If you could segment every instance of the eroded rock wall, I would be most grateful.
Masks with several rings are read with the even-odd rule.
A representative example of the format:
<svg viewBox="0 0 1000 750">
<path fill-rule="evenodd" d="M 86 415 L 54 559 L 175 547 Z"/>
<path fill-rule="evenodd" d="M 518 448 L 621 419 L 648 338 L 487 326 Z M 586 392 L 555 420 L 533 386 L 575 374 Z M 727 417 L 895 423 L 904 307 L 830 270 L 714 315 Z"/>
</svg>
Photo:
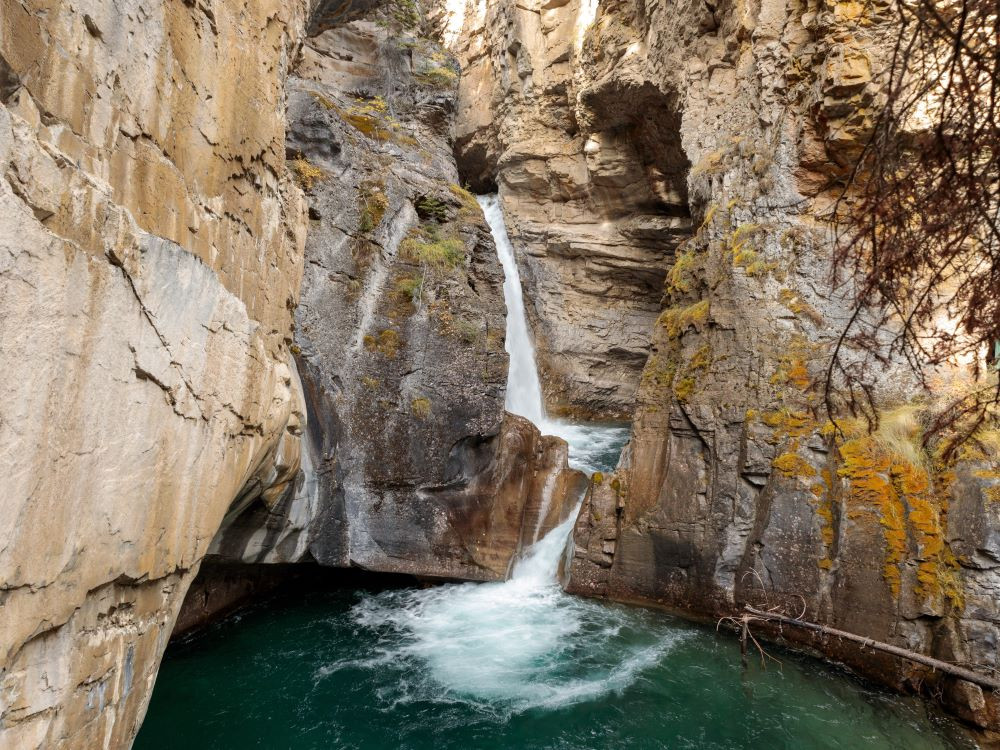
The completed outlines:
<svg viewBox="0 0 1000 750">
<path fill-rule="evenodd" d="M 565 442 L 541 436 L 528 421 L 503 414 L 507 368 L 502 271 L 490 233 L 475 198 L 459 186 L 451 140 L 458 81 L 457 62 L 391 7 L 368 18 L 323 31 L 308 40 L 290 88 L 288 155 L 306 191 L 311 219 L 301 302 L 296 313 L 296 353 L 306 392 L 309 423 L 303 475 L 296 490 L 274 498 L 263 497 L 233 512 L 212 550 L 222 558 L 259 562 L 315 561 L 326 566 L 348 566 L 427 577 L 489 580 L 504 577 L 527 532 L 547 531 L 574 507 L 583 490 L 582 477 L 567 468 Z"/>
<path fill-rule="evenodd" d="M 0 5 L 0 439 L 3 490 L 0 517 L 0 748 L 127 748 L 139 727 L 159 661 L 184 594 L 231 502 L 245 490 L 288 481 L 298 463 L 295 379 L 288 347 L 301 273 L 305 218 L 301 196 L 285 166 L 284 76 L 305 17 L 305 2 L 139 3 L 61 3 L 7 0 Z"/>
</svg>

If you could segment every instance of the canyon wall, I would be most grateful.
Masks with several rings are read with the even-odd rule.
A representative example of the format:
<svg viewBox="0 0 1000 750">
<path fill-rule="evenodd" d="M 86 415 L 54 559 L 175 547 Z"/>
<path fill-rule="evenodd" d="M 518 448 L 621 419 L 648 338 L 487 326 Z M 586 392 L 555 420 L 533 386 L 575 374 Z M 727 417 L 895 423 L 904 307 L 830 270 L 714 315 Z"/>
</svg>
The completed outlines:
<svg viewBox="0 0 1000 750">
<path fill-rule="evenodd" d="M 299 400 L 289 352 L 292 310 L 298 296 L 305 228 L 304 203 L 285 166 L 284 78 L 305 17 L 305 2 L 193 3 L 87 2 L 72 4 L 5 0 L 0 7 L 0 458 L 5 478 L 0 521 L 0 746 L 11 749 L 128 747 L 141 721 L 161 655 L 188 585 L 233 499 L 288 480 L 298 466 Z"/>
<path fill-rule="evenodd" d="M 305 390 L 309 424 L 299 485 L 279 497 L 264 495 L 232 512 L 210 552 L 220 559 L 275 563 L 313 561 L 325 565 L 440 578 L 491 580 L 504 578 L 518 549 L 565 517 L 586 488 L 585 477 L 567 468 L 567 446 L 557 438 L 543 437 L 529 421 L 503 413 L 507 369 L 502 271 L 488 226 L 474 197 L 460 186 L 451 143 L 459 73 L 457 64 L 438 43 L 420 35 L 419 17 L 391 4 L 360 19 L 310 36 L 289 85 L 288 157 L 306 192 L 310 218 L 301 300 L 296 312 L 295 350 Z"/>
<path fill-rule="evenodd" d="M 441 15 L 446 41 L 450 39 L 463 67 L 455 145 L 464 180 L 476 188 L 497 184 L 507 215 L 510 238 L 524 252 L 519 258 L 547 406 L 551 413 L 590 418 L 630 418 L 634 408 L 637 386 L 649 349 L 649 332 L 659 312 L 662 283 L 677 243 L 691 233 L 685 176 L 689 165 L 680 143 L 677 94 L 666 80 L 634 76 L 623 66 L 597 81 L 578 65 L 589 18 L 579 2 L 502 2 L 470 4 L 463 12 Z"/>
<path fill-rule="evenodd" d="M 587 356 L 618 369 L 620 403 L 633 387 L 636 407 L 632 441 L 616 474 L 595 478 L 576 528 L 569 591 L 661 606 L 707 619 L 741 612 L 744 603 L 779 605 L 806 618 L 948 660 L 996 668 L 1000 630 L 1000 517 L 996 455 L 972 445 L 958 465 L 936 468 L 920 447 L 919 392 L 903 368 L 889 366 L 875 387 L 883 418 L 878 432 L 843 416 L 835 426 L 824 414 L 823 385 L 827 358 L 852 309 L 847 287 L 831 292 L 833 231 L 826 217 L 874 122 L 881 58 L 894 33 L 889 6 L 848 2 L 667 3 L 652 1 L 531 0 L 480 4 L 440 12 L 439 22 L 464 65 L 457 145 L 470 181 L 497 182 L 520 247 L 551 404 L 598 414 L 605 395 Z M 785 628 L 783 634 L 896 688 L 936 690 L 957 714 L 982 728 L 999 726 L 997 698 L 968 683 L 945 682 L 911 664 Z M 593 241 L 597 230 L 612 232 L 622 283 L 586 291 L 570 281 L 608 270 L 607 248 Z M 615 309 L 622 289 L 639 317 L 601 337 L 581 321 Z M 635 255 L 626 227 L 641 225 L 651 253 Z M 559 335 L 587 346 L 586 358 L 560 346 Z M 622 351 L 644 361 L 641 373 L 623 366 Z"/>
</svg>

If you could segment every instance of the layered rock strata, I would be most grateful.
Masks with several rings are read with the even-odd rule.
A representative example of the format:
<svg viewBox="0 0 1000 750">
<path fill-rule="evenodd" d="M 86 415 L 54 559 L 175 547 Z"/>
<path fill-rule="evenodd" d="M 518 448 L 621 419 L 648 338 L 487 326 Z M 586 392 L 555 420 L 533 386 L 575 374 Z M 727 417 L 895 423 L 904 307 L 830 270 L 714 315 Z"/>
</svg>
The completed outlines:
<svg viewBox="0 0 1000 750">
<path fill-rule="evenodd" d="M 297 466 L 299 422 L 289 348 L 292 310 L 298 296 L 305 225 L 303 202 L 285 167 L 284 77 L 304 20 L 305 3 L 81 3 L 11 2 L 0 4 L 0 461 L 4 477 L 0 534 L 0 748 L 128 747 L 139 726 L 160 658 L 184 594 L 231 502 L 248 488 L 287 482 Z"/>
<path fill-rule="evenodd" d="M 517 248 L 547 405 L 551 412 L 590 418 L 631 417 L 641 372 L 649 351 L 649 331 L 659 312 L 662 283 L 676 245 L 691 232 L 685 176 L 690 165 L 679 139 L 680 112 L 677 92 L 668 79 L 634 75 L 626 61 L 599 74 L 583 69 L 582 45 L 596 2 L 504 1 L 469 5 L 465 10 L 440 16 L 444 33 L 463 66 L 455 144 L 463 179 L 474 186 L 498 185 L 508 220 L 510 238 Z M 618 29 L 601 30 L 614 39 L 624 38 Z"/>
</svg>

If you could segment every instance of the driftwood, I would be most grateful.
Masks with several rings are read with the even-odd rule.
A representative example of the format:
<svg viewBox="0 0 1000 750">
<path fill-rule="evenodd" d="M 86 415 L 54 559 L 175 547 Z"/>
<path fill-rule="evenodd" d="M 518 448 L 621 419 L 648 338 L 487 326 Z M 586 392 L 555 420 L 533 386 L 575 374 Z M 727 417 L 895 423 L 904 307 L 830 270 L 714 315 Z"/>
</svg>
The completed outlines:
<svg viewBox="0 0 1000 750">
<path fill-rule="evenodd" d="M 776 613 L 759 610 L 747 605 L 746 610 L 752 618 L 744 616 L 743 634 L 747 633 L 747 620 L 756 618 L 775 621 L 858 643 L 865 647 L 891 654 L 928 667 L 940 672 L 989 689 L 1000 691 L 1000 679 L 986 676 L 962 667 L 889 644 L 830 627 Z"/>
</svg>

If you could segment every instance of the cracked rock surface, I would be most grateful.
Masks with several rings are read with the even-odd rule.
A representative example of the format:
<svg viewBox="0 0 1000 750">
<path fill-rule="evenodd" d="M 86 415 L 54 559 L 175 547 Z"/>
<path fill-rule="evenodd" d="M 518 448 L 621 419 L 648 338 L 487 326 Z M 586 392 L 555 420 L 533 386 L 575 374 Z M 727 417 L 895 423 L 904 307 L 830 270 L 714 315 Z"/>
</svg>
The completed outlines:
<svg viewBox="0 0 1000 750">
<path fill-rule="evenodd" d="M 139 726 L 162 653 L 188 585 L 231 502 L 250 488 L 287 481 L 298 465 L 299 391 L 287 343 L 301 272 L 305 219 L 302 200 L 285 167 L 284 75 L 305 15 L 305 3 L 142 3 L 5 2 L 0 10 L 0 460 L 4 476 L 0 518 L 0 748 L 127 748 Z"/>
</svg>

